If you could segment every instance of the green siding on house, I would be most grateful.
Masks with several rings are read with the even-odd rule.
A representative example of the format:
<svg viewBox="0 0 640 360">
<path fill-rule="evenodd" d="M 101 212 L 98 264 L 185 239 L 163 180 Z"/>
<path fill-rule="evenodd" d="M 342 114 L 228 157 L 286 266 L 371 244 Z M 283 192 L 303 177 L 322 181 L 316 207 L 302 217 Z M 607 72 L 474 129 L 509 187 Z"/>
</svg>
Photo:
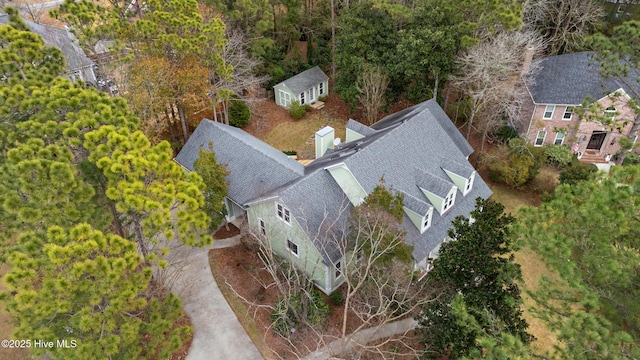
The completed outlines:
<svg viewBox="0 0 640 360">
<path fill-rule="evenodd" d="M 358 206 L 363 202 L 367 195 L 366 191 L 365 191 L 351 172 L 343 163 L 338 165 L 334 166 L 327 169 L 353 205 Z"/>
<path fill-rule="evenodd" d="M 420 188 L 420 189 L 428 199 L 437 211 L 440 212 L 442 208 L 444 199 L 422 188 Z"/>
<path fill-rule="evenodd" d="M 424 214 L 422 215 L 418 214 L 415 212 L 411 210 L 406 207 L 403 208 L 405 212 L 409 218 L 419 231 L 422 229 L 423 220 L 424 218 Z"/>
<path fill-rule="evenodd" d="M 349 142 L 354 141 L 365 137 L 353 130 L 347 128 L 346 131 L 346 140 L 344 141 Z"/>
<path fill-rule="evenodd" d="M 463 191 L 465 188 L 467 181 L 467 179 L 452 172 L 445 169 L 443 169 L 448 176 L 457 187 Z"/>
<path fill-rule="evenodd" d="M 266 231 L 266 235 L 269 239 L 274 253 L 290 261 L 299 269 L 304 271 L 314 282 L 314 283 L 327 292 L 334 289 L 333 283 L 327 288 L 327 268 L 323 263 L 323 259 L 319 252 L 307 236 L 298 222 L 292 214 L 290 214 L 290 225 L 276 216 L 276 201 L 272 201 L 274 200 L 252 205 L 247 212 L 247 216 L 248 222 L 254 234 L 260 234 L 259 223 L 259 219 L 264 220 Z M 294 255 L 287 247 L 287 239 L 293 241 L 298 247 L 298 256 Z M 286 206 L 286 204 L 278 202 Z"/>
</svg>

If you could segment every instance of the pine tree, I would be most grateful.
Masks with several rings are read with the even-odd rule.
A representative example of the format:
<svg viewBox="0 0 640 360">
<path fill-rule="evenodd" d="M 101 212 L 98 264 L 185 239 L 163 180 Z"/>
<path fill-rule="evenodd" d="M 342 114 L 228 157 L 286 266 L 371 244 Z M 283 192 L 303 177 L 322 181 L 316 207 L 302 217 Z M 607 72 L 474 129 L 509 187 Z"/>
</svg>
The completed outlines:
<svg viewBox="0 0 640 360">
<path fill-rule="evenodd" d="M 199 153 L 199 157 L 194 164 L 194 171 L 201 176 L 205 187 L 203 192 L 204 198 L 204 204 L 203 211 L 208 215 L 211 220 L 209 224 L 209 230 L 214 231 L 219 227 L 226 214 L 225 209 L 224 201 L 227 194 L 227 188 L 228 184 L 225 178 L 228 173 L 224 165 L 217 163 L 216 157 L 211 143 L 208 150 L 200 149 Z"/>
<path fill-rule="evenodd" d="M 640 306 L 637 300 L 640 296 L 640 279 L 638 275 L 640 267 L 640 226 L 637 215 L 640 208 L 640 167 L 614 167 L 610 175 L 604 178 L 579 182 L 574 185 L 563 185 L 557 188 L 554 197 L 537 208 L 523 208 L 519 216 L 522 220 L 517 230 L 524 243 L 539 253 L 547 266 L 560 276 L 553 279 L 543 279 L 539 290 L 531 295 L 537 301 L 536 312 L 558 336 L 562 343 L 556 350 L 556 356 L 580 359 L 610 359 L 640 356 L 637 340 L 640 330 Z"/>
<path fill-rule="evenodd" d="M 175 321 L 182 316 L 180 302 L 172 293 L 163 298 L 147 298 L 151 283 L 152 269 L 144 266 L 134 243 L 113 234 L 105 234 L 86 224 L 79 224 L 68 231 L 58 226 L 52 226 L 45 233 L 25 232 L 17 239 L 17 248 L 9 257 L 9 264 L 12 268 L 4 280 L 12 296 L 6 298 L 8 312 L 17 320 L 13 335 L 17 338 L 47 341 L 52 341 L 56 346 L 48 348 L 31 346 L 34 355 L 40 355 L 46 352 L 56 359 L 96 359 L 100 358 L 123 359 L 150 359 L 165 358 L 179 347 L 189 328 L 175 327 Z M 67 348 L 58 345 L 60 340 L 66 341 Z"/>
</svg>

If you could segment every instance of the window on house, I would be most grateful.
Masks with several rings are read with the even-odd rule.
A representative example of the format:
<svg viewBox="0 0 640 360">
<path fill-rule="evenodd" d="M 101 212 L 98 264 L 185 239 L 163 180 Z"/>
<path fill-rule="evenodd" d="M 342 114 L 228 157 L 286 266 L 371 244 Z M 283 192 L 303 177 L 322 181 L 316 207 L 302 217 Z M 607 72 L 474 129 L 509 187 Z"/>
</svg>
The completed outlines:
<svg viewBox="0 0 640 360">
<path fill-rule="evenodd" d="M 319 95 L 323 95 L 324 93 L 324 83 L 322 82 L 320 83 L 319 84 Z"/>
<path fill-rule="evenodd" d="M 266 225 L 263 219 L 259 219 L 259 229 L 260 233 L 262 236 L 266 236 Z"/>
<path fill-rule="evenodd" d="M 472 189 L 475 176 L 475 172 L 473 172 L 467 181 L 465 187 L 464 195 L 468 194 L 471 190 Z"/>
<path fill-rule="evenodd" d="M 426 215 L 424 216 L 422 224 L 421 233 L 423 233 L 430 227 L 431 223 L 431 220 L 432 210 L 428 211 Z"/>
<path fill-rule="evenodd" d="M 313 87 L 309 89 L 309 101 L 312 102 L 315 100 L 315 90 Z"/>
<path fill-rule="evenodd" d="M 545 111 L 544 112 L 543 119 L 551 119 L 553 115 L 553 113 L 555 109 L 555 105 L 546 105 Z"/>
<path fill-rule="evenodd" d="M 279 90 L 279 94 L 280 102 L 281 105 L 287 107 L 290 105 L 291 101 L 291 95 L 288 93 L 282 90 Z"/>
<path fill-rule="evenodd" d="M 290 224 L 290 212 L 288 208 L 287 208 L 283 205 L 279 203 L 276 203 L 276 211 L 277 217 L 284 221 L 288 224 Z"/>
<path fill-rule="evenodd" d="M 561 145 L 563 142 L 565 135 L 563 132 L 557 132 L 556 135 L 554 142 L 555 145 Z"/>
<path fill-rule="evenodd" d="M 539 130 L 534 145 L 534 146 L 538 147 L 543 146 L 546 135 L 546 130 Z"/>
<path fill-rule="evenodd" d="M 301 93 L 300 94 L 300 102 L 301 106 L 303 104 L 305 104 L 305 93 L 303 92 Z"/>
<path fill-rule="evenodd" d="M 608 119 L 613 120 L 615 117 L 617 113 L 617 108 L 616 110 L 615 106 L 610 106 L 606 108 L 603 115 Z"/>
<path fill-rule="evenodd" d="M 289 239 L 287 239 L 287 249 L 293 253 L 294 255 L 298 256 L 298 245 L 291 240 Z"/>
<path fill-rule="evenodd" d="M 443 207 L 443 213 L 452 207 L 453 204 L 455 200 L 456 191 L 453 191 L 449 193 L 444 200 Z"/>
<path fill-rule="evenodd" d="M 335 264 L 335 277 L 336 279 L 342 276 L 341 262 L 340 261 Z"/>
<path fill-rule="evenodd" d="M 571 120 L 574 111 L 574 107 L 570 106 L 567 106 L 563 115 L 563 120 Z"/>
</svg>

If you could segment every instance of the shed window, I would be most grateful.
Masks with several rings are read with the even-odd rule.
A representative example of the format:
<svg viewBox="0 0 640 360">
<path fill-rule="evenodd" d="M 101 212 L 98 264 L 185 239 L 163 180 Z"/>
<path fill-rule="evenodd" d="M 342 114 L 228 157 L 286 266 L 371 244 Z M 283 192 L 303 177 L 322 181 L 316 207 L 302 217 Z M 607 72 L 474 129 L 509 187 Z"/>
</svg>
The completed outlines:
<svg viewBox="0 0 640 360">
<path fill-rule="evenodd" d="M 265 236 L 266 236 L 266 225 L 263 219 L 259 219 L 259 227 L 260 235 Z"/>
<path fill-rule="evenodd" d="M 320 83 L 319 84 L 319 95 L 323 95 L 324 93 L 324 83 L 322 82 Z"/>
<path fill-rule="evenodd" d="M 303 104 L 305 104 L 305 93 L 303 92 L 301 93 L 300 94 L 300 102 L 301 106 Z"/>
<path fill-rule="evenodd" d="M 335 277 L 336 279 L 342 276 L 341 262 L 339 260 L 335 265 Z"/>
</svg>

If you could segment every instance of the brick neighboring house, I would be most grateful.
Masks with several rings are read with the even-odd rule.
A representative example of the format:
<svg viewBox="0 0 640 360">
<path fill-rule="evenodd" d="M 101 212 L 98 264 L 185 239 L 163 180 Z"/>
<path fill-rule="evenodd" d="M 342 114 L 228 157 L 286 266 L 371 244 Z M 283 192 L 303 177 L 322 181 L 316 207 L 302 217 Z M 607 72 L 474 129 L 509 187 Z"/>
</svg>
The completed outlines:
<svg viewBox="0 0 640 360">
<path fill-rule="evenodd" d="M 612 157 L 620 150 L 619 139 L 629 134 L 635 116 L 628 104 L 629 95 L 639 91 L 640 85 L 637 80 L 640 74 L 637 69 L 632 70 L 628 77 L 624 79 L 626 83 L 637 85 L 631 90 L 621 79 L 612 77 L 606 79 L 602 74 L 602 70 L 593 56 L 595 52 L 579 52 L 548 57 L 532 61 L 532 70 L 523 69 L 525 86 L 530 96 L 526 99 L 518 126 L 519 133 L 529 142 L 537 146 L 552 144 L 563 144 L 569 146 L 579 157 L 581 161 L 595 163 L 609 163 Z M 613 130 L 598 122 L 585 121 L 578 118 L 575 110 L 587 98 L 597 101 L 606 109 L 604 115 L 612 116 L 622 124 L 628 120 L 627 126 L 621 126 L 621 131 Z M 611 95 L 616 93 L 623 94 L 616 101 L 612 100 Z"/>
</svg>

